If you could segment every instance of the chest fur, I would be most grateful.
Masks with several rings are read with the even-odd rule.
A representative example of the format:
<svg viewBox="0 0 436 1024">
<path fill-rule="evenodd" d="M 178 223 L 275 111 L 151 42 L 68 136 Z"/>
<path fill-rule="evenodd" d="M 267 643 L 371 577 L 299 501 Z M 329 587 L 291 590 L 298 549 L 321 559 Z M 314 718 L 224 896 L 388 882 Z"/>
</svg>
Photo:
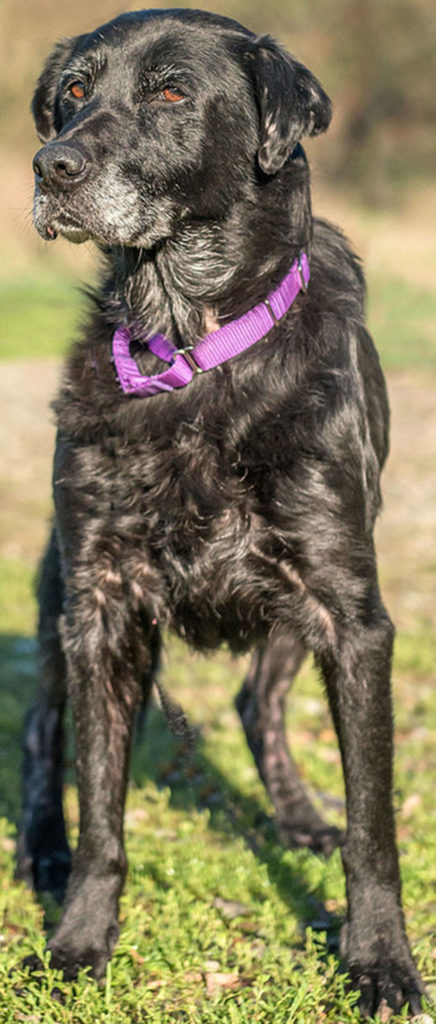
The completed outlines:
<svg viewBox="0 0 436 1024">
<path fill-rule="evenodd" d="M 152 571 L 154 592 L 169 624 L 196 646 L 213 648 L 225 640 L 234 649 L 247 648 L 261 636 L 274 616 L 269 614 L 274 578 L 269 551 L 273 538 L 244 467 L 230 464 L 218 445 L 207 439 L 194 445 L 187 434 L 179 434 L 172 444 L 138 443 L 91 446 L 73 449 L 58 473 L 63 495 L 59 503 L 62 519 L 62 508 L 74 506 L 82 523 L 84 515 L 107 553 L 124 566 L 133 578 L 148 580 L 145 566 Z"/>
</svg>

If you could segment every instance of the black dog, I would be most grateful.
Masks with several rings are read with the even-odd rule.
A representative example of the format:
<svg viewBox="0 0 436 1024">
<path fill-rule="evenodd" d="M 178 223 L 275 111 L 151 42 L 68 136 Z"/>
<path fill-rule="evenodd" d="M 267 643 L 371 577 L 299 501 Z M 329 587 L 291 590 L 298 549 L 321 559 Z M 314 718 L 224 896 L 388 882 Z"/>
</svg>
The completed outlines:
<svg viewBox="0 0 436 1024">
<path fill-rule="evenodd" d="M 312 808 L 287 749 L 283 720 L 285 693 L 307 650 L 312 650 L 322 671 L 339 740 L 346 781 L 348 826 L 343 852 L 349 900 L 342 952 L 365 1012 L 373 1012 L 383 999 L 396 1010 L 408 1000 L 412 1012 L 419 1008 L 422 987 L 405 938 L 392 807 L 392 727 L 389 683 L 393 629 L 380 597 L 372 533 L 380 503 L 379 476 L 388 447 L 388 406 L 379 361 L 364 325 L 364 282 L 360 267 L 338 230 L 311 216 L 308 169 L 300 139 L 326 130 L 331 116 L 330 101 L 312 74 L 266 37 L 258 38 L 232 20 L 192 10 L 127 13 L 92 33 L 57 45 L 38 82 L 32 108 L 43 147 L 35 156 L 35 224 L 43 238 L 93 239 L 105 255 L 106 272 L 82 337 L 69 358 L 56 406 L 59 431 L 54 470 L 56 525 L 40 578 L 42 689 L 26 722 L 25 821 L 20 864 L 38 887 L 61 891 L 71 864 L 61 804 L 62 716 L 67 686 L 74 712 L 80 804 L 80 837 L 68 883 L 64 915 L 50 946 L 53 962 L 71 976 L 84 963 L 101 977 L 118 936 L 117 909 L 126 869 L 123 841 L 123 814 L 133 718 L 144 691 L 149 692 L 158 660 L 160 629 L 169 625 L 197 648 L 257 649 L 237 704 L 252 752 L 273 802 L 284 841 L 328 853 L 342 838 Z M 264 325 L 256 342 L 205 366 L 219 329 L 240 319 L 244 347 L 252 309 Z M 291 267 L 293 293 L 284 310 L 278 301 Z M 149 391 L 143 376 L 159 377 Z M 114 332 L 124 351 L 111 349 Z"/>
</svg>

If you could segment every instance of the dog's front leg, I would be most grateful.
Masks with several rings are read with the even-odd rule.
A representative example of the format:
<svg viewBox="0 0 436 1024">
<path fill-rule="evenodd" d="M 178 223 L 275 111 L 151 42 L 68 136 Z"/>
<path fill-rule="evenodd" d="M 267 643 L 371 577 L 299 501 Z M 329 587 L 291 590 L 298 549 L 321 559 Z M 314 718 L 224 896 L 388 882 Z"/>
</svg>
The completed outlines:
<svg viewBox="0 0 436 1024">
<path fill-rule="evenodd" d="M 63 594 L 56 534 L 53 530 L 41 568 L 38 592 L 40 612 L 38 629 L 40 677 L 36 698 L 26 714 L 23 742 L 23 805 L 22 824 L 17 844 L 17 865 L 16 874 L 39 892 L 49 891 L 56 900 L 62 902 L 71 866 L 71 856 L 65 828 L 62 800 L 63 770 L 63 716 L 66 700 L 66 683 L 65 660 L 60 646 L 59 623 L 63 608 Z"/>
<path fill-rule="evenodd" d="M 67 585 L 66 609 L 63 626 L 63 645 L 67 663 L 69 690 L 73 710 L 80 812 L 79 840 L 68 885 L 63 919 L 49 945 L 52 965 L 63 969 L 66 977 L 75 975 L 79 966 L 90 966 L 95 977 L 102 977 L 118 935 L 118 903 L 126 872 L 126 859 L 123 840 L 123 817 L 134 714 L 143 694 L 142 682 L 150 683 L 152 656 L 146 643 L 146 623 L 129 607 L 120 572 L 106 566 L 97 583 L 95 565 L 78 565 Z M 104 585 L 102 575 L 110 582 Z"/>
<path fill-rule="evenodd" d="M 62 969 L 67 977 L 73 977 L 80 966 L 90 966 L 94 976 L 102 977 L 118 935 L 118 903 L 127 868 L 123 839 L 123 818 L 132 731 L 136 708 L 150 690 L 158 649 L 153 614 L 149 607 L 145 557 L 139 559 L 126 534 L 122 540 L 113 522 L 112 465 L 102 453 L 76 450 L 70 442 L 60 438 L 55 459 L 54 490 L 64 590 L 64 612 L 60 628 L 67 673 L 68 690 L 73 712 L 80 811 L 79 838 L 68 883 L 63 918 L 49 945 L 52 964 Z M 134 577 L 139 564 L 141 582 Z"/>
<path fill-rule="evenodd" d="M 66 977 L 74 977 L 79 966 L 90 966 L 95 977 L 102 977 L 118 935 L 118 903 L 126 872 L 126 859 L 123 841 L 123 819 L 133 719 L 142 695 L 141 679 L 150 677 L 147 650 L 140 620 L 136 621 L 128 602 L 120 573 L 113 566 L 101 572 L 101 565 L 78 564 L 67 583 L 67 595 L 63 631 L 63 646 L 68 668 L 69 692 L 73 710 L 80 812 L 79 840 L 67 889 L 63 919 L 49 945 L 52 964 L 64 971 Z"/>
<path fill-rule="evenodd" d="M 392 719 L 390 688 L 390 675 L 393 629 L 375 587 L 366 604 L 367 612 L 337 627 L 335 650 L 320 658 L 340 745 L 345 778 L 347 805 L 347 837 L 343 852 L 347 888 L 348 912 L 342 938 L 343 953 L 353 984 L 361 991 L 361 1010 L 371 1016 L 383 1002 L 396 1011 L 407 1001 L 413 1012 L 418 1012 L 423 988 L 407 942 L 401 905 L 400 880 L 392 803 Z"/>
</svg>

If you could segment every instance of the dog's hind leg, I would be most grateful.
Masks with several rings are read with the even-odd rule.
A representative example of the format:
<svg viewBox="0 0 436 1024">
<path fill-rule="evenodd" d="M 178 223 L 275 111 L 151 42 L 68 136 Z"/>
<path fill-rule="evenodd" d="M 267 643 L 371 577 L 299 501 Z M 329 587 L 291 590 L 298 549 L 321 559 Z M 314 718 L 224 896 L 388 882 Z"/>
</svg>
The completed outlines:
<svg viewBox="0 0 436 1024">
<path fill-rule="evenodd" d="M 38 891 L 49 891 L 58 900 L 62 900 L 71 864 L 71 856 L 66 835 L 62 803 L 63 763 L 63 716 L 66 700 L 66 674 L 58 627 L 63 601 L 62 585 L 56 535 L 53 531 L 42 566 L 38 592 L 40 607 L 38 638 L 39 642 L 41 679 L 36 699 L 26 715 L 23 743 L 23 811 L 22 824 L 17 847 L 17 875 Z"/>
<path fill-rule="evenodd" d="M 291 848 L 305 846 L 328 855 L 342 840 L 342 834 L 338 829 L 328 826 L 312 804 L 301 780 L 288 746 L 284 720 L 285 702 L 287 691 L 305 656 L 306 650 L 297 638 L 286 637 L 257 650 L 253 656 L 248 674 L 236 699 L 236 706 L 242 721 L 249 747 L 253 755 L 261 778 L 275 807 L 277 824 L 282 841 Z"/>
</svg>

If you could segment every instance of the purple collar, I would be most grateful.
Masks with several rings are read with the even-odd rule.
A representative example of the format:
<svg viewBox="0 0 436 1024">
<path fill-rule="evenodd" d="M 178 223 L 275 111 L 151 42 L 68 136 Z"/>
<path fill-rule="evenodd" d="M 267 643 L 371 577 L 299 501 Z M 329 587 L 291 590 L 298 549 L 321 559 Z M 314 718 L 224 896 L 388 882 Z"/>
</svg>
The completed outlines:
<svg viewBox="0 0 436 1024">
<path fill-rule="evenodd" d="M 125 394 L 147 396 L 185 386 L 191 381 L 194 375 L 210 370 L 244 351 L 266 335 L 284 316 L 301 290 L 306 291 L 310 276 L 310 270 L 306 254 L 302 252 L 299 258 L 295 260 L 290 270 L 276 290 L 269 293 L 267 298 L 242 316 L 207 335 L 194 346 L 179 349 L 163 335 L 158 333 L 146 340 L 147 347 L 157 356 L 170 365 L 166 370 L 153 376 L 145 376 L 141 374 L 135 361 L 130 354 L 131 333 L 129 327 L 120 327 L 114 333 L 112 345 L 113 359 L 121 388 Z"/>
</svg>

